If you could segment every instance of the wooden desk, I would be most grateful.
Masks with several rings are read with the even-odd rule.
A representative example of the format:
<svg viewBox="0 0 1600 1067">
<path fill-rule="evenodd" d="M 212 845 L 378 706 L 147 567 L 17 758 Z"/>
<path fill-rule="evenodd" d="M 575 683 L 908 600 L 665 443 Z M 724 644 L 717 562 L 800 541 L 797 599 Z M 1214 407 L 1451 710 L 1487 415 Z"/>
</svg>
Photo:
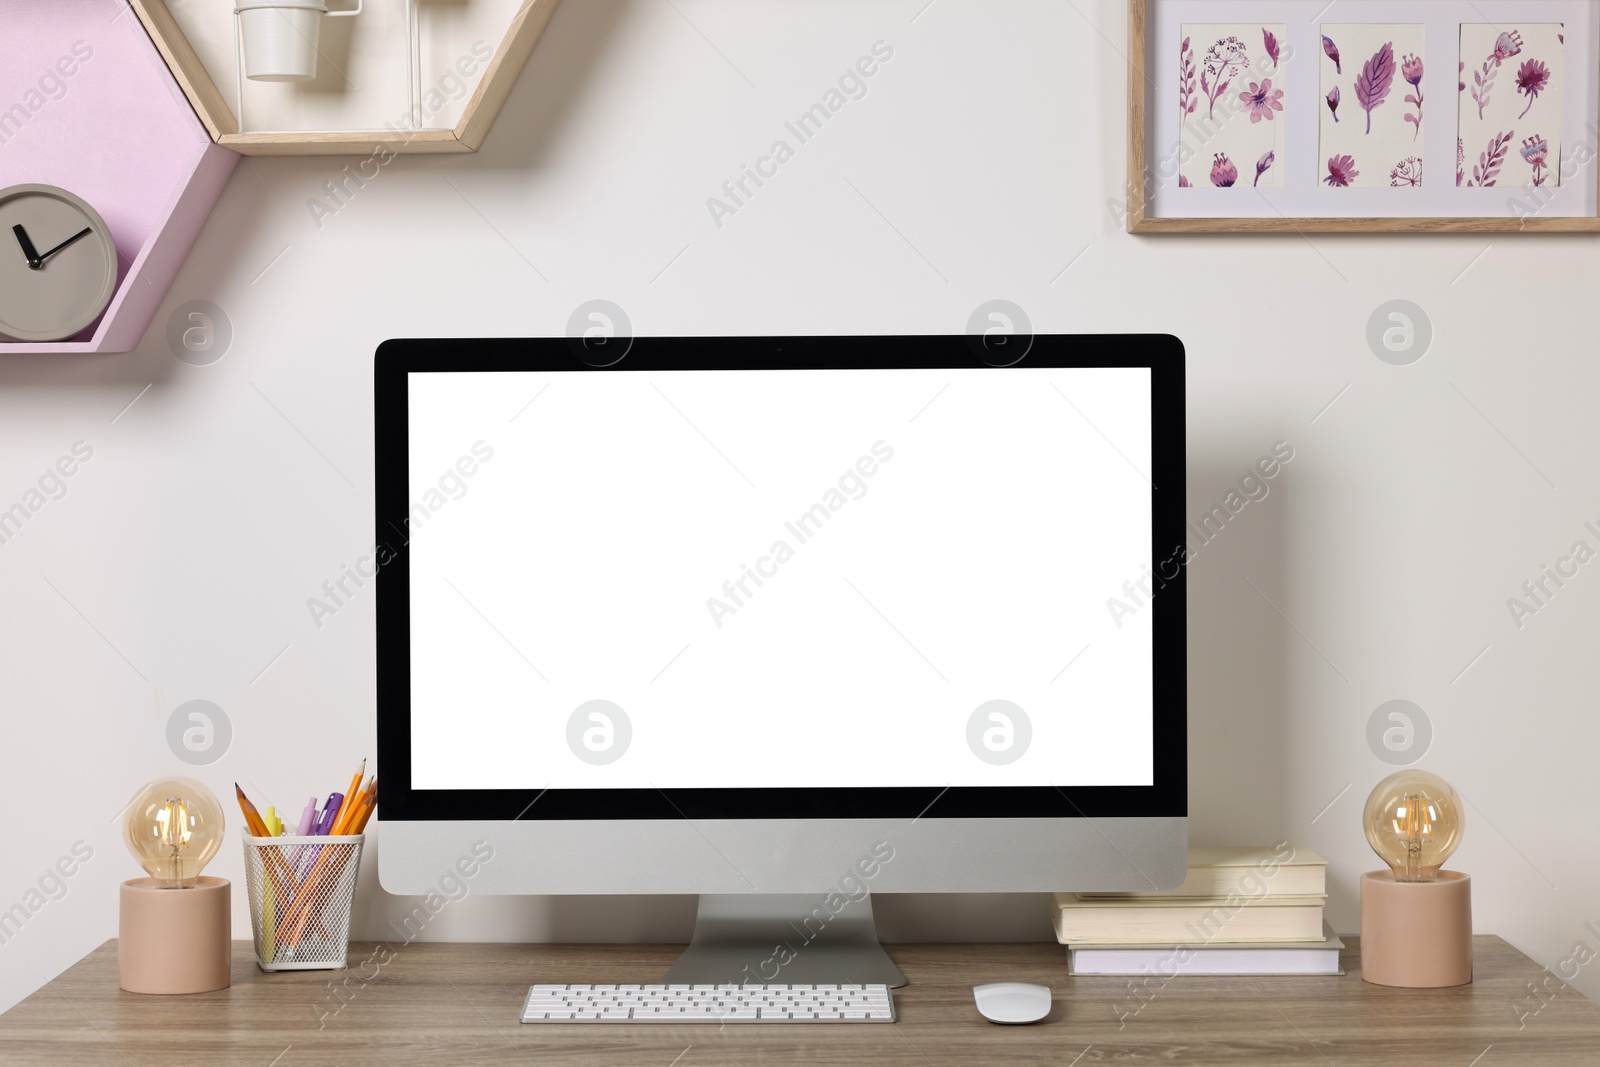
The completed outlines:
<svg viewBox="0 0 1600 1067">
<path fill-rule="evenodd" d="M 526 985 L 536 981 L 656 981 L 677 953 L 671 946 L 586 946 L 446 944 L 396 945 L 393 960 L 359 969 L 375 946 L 352 946 L 351 971 L 261 974 L 246 942 L 235 942 L 232 988 L 212 994 L 171 998 L 132 995 L 117 989 L 116 942 L 109 941 L 0 1018 L 0 1064 L 125 1067 L 266 1067 L 469 1064 L 676 1067 L 794 1063 L 921 1067 L 954 1065 L 1147 1063 L 1340 1067 L 1593 1065 L 1600 1061 L 1600 1007 L 1553 980 L 1542 1012 L 1525 985 L 1546 978 L 1543 969 L 1496 937 L 1475 938 L 1477 981 L 1465 987 L 1434 991 L 1386 990 L 1360 981 L 1356 939 L 1348 939 L 1344 978 L 1178 979 L 1144 989 L 1142 1006 L 1123 979 L 1068 979 L 1062 948 L 1047 944 L 890 946 L 890 952 L 912 983 L 895 994 L 900 1021 L 894 1025 L 520 1025 L 517 1020 Z M 994 1027 L 975 1014 L 970 986 L 996 979 L 1050 984 L 1058 1000 L 1048 1020 L 1029 1027 Z M 342 1009 L 330 992 L 329 980 L 349 983 Z"/>
</svg>

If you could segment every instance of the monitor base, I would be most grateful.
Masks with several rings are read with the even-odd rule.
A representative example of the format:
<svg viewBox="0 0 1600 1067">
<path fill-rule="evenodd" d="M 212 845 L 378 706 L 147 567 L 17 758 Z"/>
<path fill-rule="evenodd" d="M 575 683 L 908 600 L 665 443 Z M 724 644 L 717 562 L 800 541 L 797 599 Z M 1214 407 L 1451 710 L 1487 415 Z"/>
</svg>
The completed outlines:
<svg viewBox="0 0 1600 1067">
<path fill-rule="evenodd" d="M 895 987 L 905 986 L 907 980 L 878 942 L 870 895 L 853 901 L 835 893 L 822 898 L 815 895 L 705 894 L 699 897 L 697 920 L 691 943 L 662 980 L 667 984 L 861 984 L 880 983 Z"/>
</svg>

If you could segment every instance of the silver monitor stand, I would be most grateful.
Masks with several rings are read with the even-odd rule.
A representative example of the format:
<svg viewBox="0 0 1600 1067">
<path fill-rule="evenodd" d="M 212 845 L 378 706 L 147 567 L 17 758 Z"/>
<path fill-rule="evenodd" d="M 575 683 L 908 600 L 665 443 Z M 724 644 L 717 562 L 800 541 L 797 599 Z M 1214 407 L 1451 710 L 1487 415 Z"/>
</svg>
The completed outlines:
<svg viewBox="0 0 1600 1067">
<path fill-rule="evenodd" d="M 831 913 L 816 895 L 706 894 L 699 896 L 697 919 L 690 945 L 662 980 L 668 984 L 885 984 L 892 987 L 904 986 L 907 980 L 878 942 L 870 895 L 847 902 L 837 914 Z"/>
</svg>

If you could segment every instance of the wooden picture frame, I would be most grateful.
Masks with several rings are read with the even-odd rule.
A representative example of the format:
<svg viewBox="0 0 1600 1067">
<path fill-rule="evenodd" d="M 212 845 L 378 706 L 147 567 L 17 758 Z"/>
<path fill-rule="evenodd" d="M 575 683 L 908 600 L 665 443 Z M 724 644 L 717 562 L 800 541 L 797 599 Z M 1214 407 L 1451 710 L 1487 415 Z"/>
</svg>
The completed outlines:
<svg viewBox="0 0 1600 1067">
<path fill-rule="evenodd" d="M 1519 216 L 1510 214 L 1494 216 L 1295 217 L 1277 216 L 1245 217 L 1181 217 L 1149 213 L 1153 185 L 1148 148 L 1152 134 L 1152 95 L 1168 86 L 1167 80 L 1149 78 L 1148 71 L 1153 68 L 1150 32 L 1153 8 L 1175 0 L 1129 0 L 1128 45 L 1128 166 L 1126 230 L 1133 234 L 1271 233 L 1315 234 L 1319 233 L 1600 233 L 1600 210 L 1593 216 Z M 1600 198 L 1600 165 L 1592 160 L 1576 180 L 1591 182 Z M 1286 10 L 1293 0 L 1285 0 Z"/>
<path fill-rule="evenodd" d="M 241 132 L 237 116 L 163 0 L 129 0 L 132 8 L 215 143 L 243 155 L 367 155 L 380 146 L 398 154 L 478 152 L 560 0 L 523 0 L 455 128 L 396 131 L 307 131 L 260 133 Z"/>
</svg>

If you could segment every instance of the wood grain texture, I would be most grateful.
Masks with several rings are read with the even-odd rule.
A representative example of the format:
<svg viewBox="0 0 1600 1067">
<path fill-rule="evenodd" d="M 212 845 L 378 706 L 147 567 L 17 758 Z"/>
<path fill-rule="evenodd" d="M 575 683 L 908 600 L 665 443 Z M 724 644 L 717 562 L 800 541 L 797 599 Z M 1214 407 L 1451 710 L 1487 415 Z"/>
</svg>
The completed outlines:
<svg viewBox="0 0 1600 1067">
<path fill-rule="evenodd" d="M 459 141 L 475 152 L 480 149 L 489 131 L 555 11 L 560 0 L 525 0 L 512 22 L 502 46 L 496 53 L 455 129 L 455 134 Z"/>
<path fill-rule="evenodd" d="M 1172 0 L 1129 0 L 1128 164 L 1126 230 L 1133 234 L 1195 234 L 1218 233 L 1274 234 L 1401 233 L 1545 233 L 1585 234 L 1600 233 L 1600 217 L 1518 217 L 1506 216 L 1464 217 L 1295 218 L 1284 217 L 1214 218 L 1149 217 L 1147 210 L 1151 179 L 1147 172 L 1148 104 L 1147 87 L 1149 5 Z M 1596 167 L 1595 182 L 1600 190 L 1600 167 Z"/>
<path fill-rule="evenodd" d="M 1129 0 L 1128 92 L 1129 98 L 1127 205 L 1126 225 L 1129 233 L 1149 232 L 1144 228 L 1146 222 L 1145 203 L 1147 192 L 1146 159 L 1147 119 L 1146 73 L 1147 53 L 1146 47 L 1147 19 L 1146 0 Z"/>
<path fill-rule="evenodd" d="M 218 143 L 242 155 L 263 156 L 372 155 L 380 146 L 397 154 L 467 153 L 474 150 L 461 142 L 453 130 L 419 130 L 396 133 L 388 131 L 330 131 L 279 133 L 236 133 L 218 137 Z"/>
<path fill-rule="evenodd" d="M 453 944 L 351 945 L 351 971 L 261 973 L 247 942 L 235 942 L 232 988 L 188 997 L 145 997 L 117 990 L 116 941 L 109 941 L 0 1018 L 0 1064 L 93 1067 L 298 1067 L 316 1064 L 361 1067 L 451 1064 L 679 1067 L 790 1063 L 863 1067 L 1134 1063 L 1279 1067 L 1391 1067 L 1412 1062 L 1467 1067 L 1493 1046 L 1482 1067 L 1593 1067 L 1600 1044 L 1600 1009 L 1497 937 L 1475 937 L 1476 981 L 1450 990 L 1397 990 L 1368 985 L 1359 978 L 1358 939 L 1348 938 L 1342 977 L 1131 980 L 1067 978 L 1064 949 L 1052 944 L 889 946 L 911 983 L 895 993 L 899 1021 L 893 1025 L 520 1025 L 517 1020 L 527 985 L 534 982 L 656 982 L 680 950 L 672 946 Z M 1046 1021 L 1030 1027 L 998 1027 L 982 1021 L 973 1007 L 971 985 L 1000 979 L 1050 984 L 1057 1002 Z M 1547 982 L 1540 1000 L 1527 984 Z"/>
</svg>

